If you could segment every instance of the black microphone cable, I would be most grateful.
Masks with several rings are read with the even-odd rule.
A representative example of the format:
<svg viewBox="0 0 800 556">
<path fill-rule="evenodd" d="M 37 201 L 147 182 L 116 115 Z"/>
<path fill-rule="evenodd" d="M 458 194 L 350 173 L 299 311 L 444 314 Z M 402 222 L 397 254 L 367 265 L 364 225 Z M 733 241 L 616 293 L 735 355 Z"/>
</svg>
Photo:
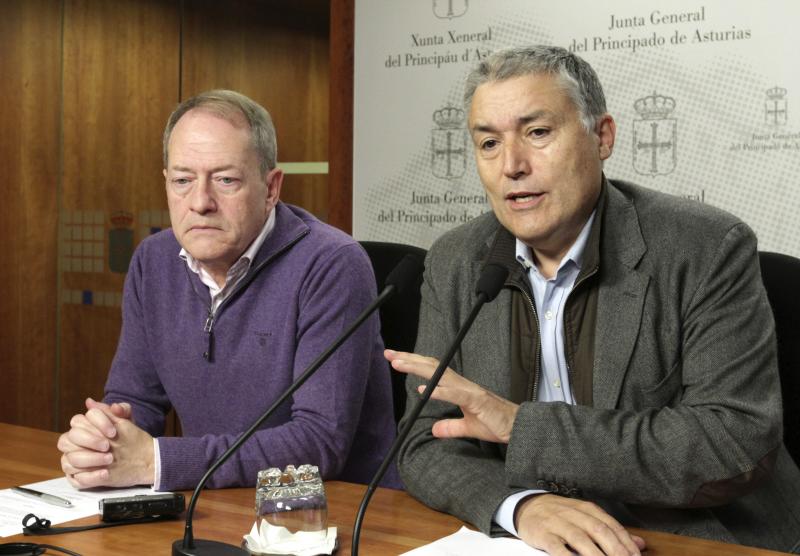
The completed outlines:
<svg viewBox="0 0 800 556">
<path fill-rule="evenodd" d="M 484 304 L 493 300 L 499 293 L 508 274 L 508 269 L 497 264 L 489 264 L 484 267 L 477 283 L 476 288 L 477 301 L 461 327 L 455 339 L 427 384 L 424 391 L 411 412 L 403 428 L 399 433 L 382 463 L 366 490 L 357 514 L 353 530 L 351 549 L 351 556 L 357 556 L 361 529 L 368 504 L 378 484 L 383 477 L 390 464 L 394 459 L 402 443 L 410 432 L 411 428 L 418 418 L 422 410 L 429 399 L 474 321 Z"/>
</svg>

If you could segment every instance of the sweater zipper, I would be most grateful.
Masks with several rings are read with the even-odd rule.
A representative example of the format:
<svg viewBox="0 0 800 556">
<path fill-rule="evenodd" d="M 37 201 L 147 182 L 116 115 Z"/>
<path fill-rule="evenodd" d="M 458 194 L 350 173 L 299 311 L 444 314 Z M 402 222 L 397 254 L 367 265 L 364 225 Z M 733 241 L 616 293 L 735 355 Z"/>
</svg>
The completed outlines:
<svg viewBox="0 0 800 556">
<path fill-rule="evenodd" d="M 213 341 L 213 334 L 212 332 L 214 320 L 214 314 L 211 309 L 211 306 L 209 306 L 208 311 L 207 318 L 205 322 L 204 331 L 207 336 L 207 340 L 206 349 L 203 354 L 203 358 L 211 362 L 212 355 Z"/>
<path fill-rule="evenodd" d="M 252 281 L 257 274 L 268 264 L 278 256 L 282 254 L 310 232 L 307 230 L 279 250 L 275 252 L 252 269 L 245 278 L 237 284 L 231 292 L 219 305 L 214 312 L 210 303 L 207 309 L 207 317 L 203 326 L 203 330 L 206 335 L 206 349 L 202 355 L 204 359 L 210 362 L 213 360 L 213 328 L 215 320 L 224 306 L 243 288 Z M 194 287 L 195 294 L 200 295 Z"/>
</svg>

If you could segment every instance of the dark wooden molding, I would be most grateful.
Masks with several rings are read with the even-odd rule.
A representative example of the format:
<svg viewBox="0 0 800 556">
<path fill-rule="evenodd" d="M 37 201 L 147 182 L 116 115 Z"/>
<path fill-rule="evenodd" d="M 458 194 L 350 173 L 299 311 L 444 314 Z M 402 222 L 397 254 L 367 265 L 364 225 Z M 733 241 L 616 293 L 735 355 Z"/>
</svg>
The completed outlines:
<svg viewBox="0 0 800 556">
<path fill-rule="evenodd" d="M 352 191 L 353 169 L 353 87 L 354 65 L 354 0 L 331 0 L 330 9 L 330 90 L 329 126 L 329 223 L 348 233 L 352 233 Z"/>
</svg>

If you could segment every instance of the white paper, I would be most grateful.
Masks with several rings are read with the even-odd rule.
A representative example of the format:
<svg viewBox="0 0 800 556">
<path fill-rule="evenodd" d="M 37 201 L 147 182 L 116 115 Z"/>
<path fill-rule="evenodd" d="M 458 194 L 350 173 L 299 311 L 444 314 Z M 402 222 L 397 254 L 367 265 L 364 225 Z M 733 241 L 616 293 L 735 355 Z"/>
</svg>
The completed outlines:
<svg viewBox="0 0 800 556">
<path fill-rule="evenodd" d="M 400 556 L 468 556 L 472 555 L 481 556 L 488 554 L 503 554 L 503 556 L 523 556 L 546 555 L 546 553 L 527 545 L 522 541 L 516 538 L 500 537 L 493 538 L 481 533 L 463 527 L 453 534 L 426 545 L 405 553 Z"/>
<path fill-rule="evenodd" d="M 65 508 L 23 496 L 8 489 L 0 490 L 0 537 L 22 534 L 22 519 L 31 512 L 41 519 L 48 519 L 54 525 L 89 516 L 99 513 L 99 499 L 108 498 L 155 494 L 151 487 L 115 488 L 102 488 L 82 490 L 76 489 L 69 484 L 65 477 L 28 484 L 22 486 L 67 499 L 73 504 L 73 508 Z"/>
</svg>

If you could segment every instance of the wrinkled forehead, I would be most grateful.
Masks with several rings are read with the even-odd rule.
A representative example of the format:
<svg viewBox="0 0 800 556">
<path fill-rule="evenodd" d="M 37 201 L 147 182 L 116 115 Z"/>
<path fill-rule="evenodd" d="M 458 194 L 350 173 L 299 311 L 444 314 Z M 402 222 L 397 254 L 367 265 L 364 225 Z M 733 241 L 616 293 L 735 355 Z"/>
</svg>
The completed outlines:
<svg viewBox="0 0 800 556">
<path fill-rule="evenodd" d="M 183 121 L 188 118 L 194 118 L 205 115 L 214 117 L 225 121 L 235 128 L 244 129 L 249 131 L 250 127 L 248 120 L 242 112 L 237 108 L 222 104 L 214 104 L 210 103 L 195 107 L 183 114 L 176 124 L 176 127 Z"/>
<path fill-rule="evenodd" d="M 474 127 L 484 119 L 497 117 L 516 118 L 528 113 L 542 113 L 565 114 L 577 111 L 577 106 L 572 97 L 569 88 L 557 74 L 547 73 L 528 73 L 502 79 L 487 81 L 477 87 L 470 106 L 469 115 L 470 127 Z"/>
</svg>

